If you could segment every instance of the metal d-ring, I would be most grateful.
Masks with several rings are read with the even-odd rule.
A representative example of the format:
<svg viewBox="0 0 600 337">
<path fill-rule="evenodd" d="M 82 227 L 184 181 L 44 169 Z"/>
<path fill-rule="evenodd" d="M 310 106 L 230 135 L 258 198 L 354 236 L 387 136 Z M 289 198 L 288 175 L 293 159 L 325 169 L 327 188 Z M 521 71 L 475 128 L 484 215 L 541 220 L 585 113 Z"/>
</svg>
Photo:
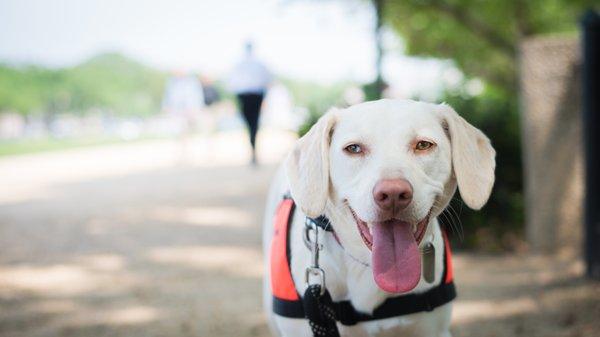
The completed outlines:
<svg viewBox="0 0 600 337">
<path fill-rule="evenodd" d="M 326 290 L 325 283 L 325 273 L 321 268 L 317 267 L 307 267 L 305 273 L 305 282 L 307 285 L 311 285 L 318 284 L 320 287 L 320 296 L 324 295 Z M 318 277 L 318 283 L 310 283 L 310 277 L 311 275 L 317 277 Z"/>
</svg>

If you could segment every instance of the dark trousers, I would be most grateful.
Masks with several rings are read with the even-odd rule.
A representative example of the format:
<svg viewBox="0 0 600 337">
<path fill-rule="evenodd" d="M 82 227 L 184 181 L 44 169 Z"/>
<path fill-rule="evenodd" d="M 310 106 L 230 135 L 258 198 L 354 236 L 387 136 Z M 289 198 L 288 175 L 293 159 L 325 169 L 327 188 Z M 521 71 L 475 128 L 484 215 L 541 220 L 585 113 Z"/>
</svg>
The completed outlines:
<svg viewBox="0 0 600 337">
<path fill-rule="evenodd" d="M 258 123 L 260 112 L 261 107 L 264 96 L 264 94 L 250 93 L 243 94 L 239 94 L 237 95 L 244 118 L 248 128 L 251 146 L 254 154 L 256 146 L 256 136 L 258 129 Z"/>
</svg>

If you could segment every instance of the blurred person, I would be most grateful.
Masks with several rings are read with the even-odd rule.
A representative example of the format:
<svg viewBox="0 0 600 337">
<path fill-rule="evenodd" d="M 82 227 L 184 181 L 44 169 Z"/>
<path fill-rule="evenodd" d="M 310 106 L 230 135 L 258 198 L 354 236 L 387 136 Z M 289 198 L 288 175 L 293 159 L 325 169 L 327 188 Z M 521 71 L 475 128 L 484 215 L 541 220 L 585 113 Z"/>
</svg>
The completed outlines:
<svg viewBox="0 0 600 337">
<path fill-rule="evenodd" d="M 197 126 L 197 121 L 205 106 L 204 94 L 200 80 L 192 74 L 187 74 L 183 71 L 177 70 L 167 81 L 163 98 L 162 107 L 163 111 L 173 116 L 178 121 L 177 129 L 181 142 L 181 158 L 185 160 L 188 150 L 189 137 L 195 130 Z"/>
<path fill-rule="evenodd" d="M 199 78 L 202 88 L 203 92 L 204 102 L 207 107 L 219 102 L 221 100 L 221 96 L 219 92 L 216 87 L 213 79 L 205 75 L 206 76 L 200 76 Z"/>
<path fill-rule="evenodd" d="M 251 164 L 257 165 L 256 148 L 256 136 L 258 129 L 258 123 L 260 115 L 262 103 L 267 90 L 272 80 L 272 74 L 264 64 L 254 56 L 252 43 L 248 42 L 245 47 L 245 54 L 241 61 L 234 67 L 228 82 L 229 89 L 236 94 L 239 104 L 249 132 L 249 139 L 252 150 L 252 155 Z"/>
<path fill-rule="evenodd" d="M 216 129 L 218 109 L 218 104 L 221 100 L 221 96 L 215 85 L 215 81 L 210 77 L 206 75 L 202 75 L 198 77 L 202 89 L 204 105 L 205 106 L 200 116 L 200 131 L 207 136 L 207 140 L 210 141 L 210 136 L 214 133 Z"/>
</svg>

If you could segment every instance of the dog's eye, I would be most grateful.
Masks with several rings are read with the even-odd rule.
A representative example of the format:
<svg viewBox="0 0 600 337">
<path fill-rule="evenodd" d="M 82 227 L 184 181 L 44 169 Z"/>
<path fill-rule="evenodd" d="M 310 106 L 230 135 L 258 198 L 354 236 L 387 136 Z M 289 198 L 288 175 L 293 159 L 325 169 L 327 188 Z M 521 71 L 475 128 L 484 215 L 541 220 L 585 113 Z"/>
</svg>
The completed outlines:
<svg viewBox="0 0 600 337">
<path fill-rule="evenodd" d="M 420 151 L 424 151 L 429 149 L 435 145 L 431 142 L 422 140 L 418 142 L 417 142 L 415 146 L 415 150 Z"/>
<path fill-rule="evenodd" d="M 345 151 L 351 154 L 359 154 L 363 153 L 363 150 L 361 146 L 357 144 L 351 144 L 345 147 Z"/>
</svg>

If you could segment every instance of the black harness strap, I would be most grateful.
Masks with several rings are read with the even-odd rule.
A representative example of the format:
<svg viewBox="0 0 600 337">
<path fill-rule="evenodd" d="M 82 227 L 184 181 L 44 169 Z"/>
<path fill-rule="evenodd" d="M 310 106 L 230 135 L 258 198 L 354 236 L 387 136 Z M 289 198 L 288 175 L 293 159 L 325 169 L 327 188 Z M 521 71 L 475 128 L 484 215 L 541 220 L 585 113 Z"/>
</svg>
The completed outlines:
<svg viewBox="0 0 600 337">
<path fill-rule="evenodd" d="M 413 294 L 405 295 L 388 299 L 375 309 L 372 315 L 368 315 L 357 311 L 353 306 L 350 301 L 343 301 L 334 303 L 334 309 L 338 320 L 345 325 L 354 325 L 361 322 L 383 319 L 421 312 L 429 312 L 438 307 L 449 302 L 456 297 L 456 291 L 453 283 L 440 285 L 420 294 Z"/>
<path fill-rule="evenodd" d="M 454 283 L 443 283 L 420 294 L 410 294 L 389 298 L 378 307 L 374 311 L 372 315 L 365 314 L 357 311 L 350 301 L 333 302 L 333 307 L 336 318 L 339 322 L 345 325 L 354 325 L 361 322 L 376 320 L 400 316 L 420 312 L 428 312 L 453 300 L 456 296 L 456 292 Z M 282 316 L 292 318 L 307 318 L 302 301 L 287 301 L 273 297 L 273 308 L 274 312 Z"/>
</svg>

